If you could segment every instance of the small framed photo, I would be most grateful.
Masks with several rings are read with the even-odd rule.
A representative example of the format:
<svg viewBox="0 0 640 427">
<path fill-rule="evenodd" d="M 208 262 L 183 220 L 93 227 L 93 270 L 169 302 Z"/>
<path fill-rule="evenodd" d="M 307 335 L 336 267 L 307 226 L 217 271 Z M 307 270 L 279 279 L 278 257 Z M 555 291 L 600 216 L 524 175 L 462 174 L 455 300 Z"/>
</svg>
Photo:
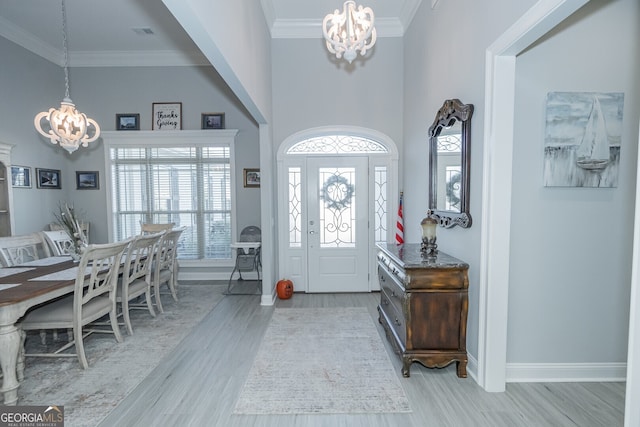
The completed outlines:
<svg viewBox="0 0 640 427">
<path fill-rule="evenodd" d="M 201 129 L 225 129 L 225 113 L 202 113 L 201 118 Z"/>
<path fill-rule="evenodd" d="M 46 189 L 61 189 L 61 171 L 59 170 L 48 169 L 36 168 L 37 188 Z"/>
<path fill-rule="evenodd" d="M 94 190 L 99 189 L 99 178 L 98 171 L 76 171 L 76 178 L 77 190 Z"/>
<path fill-rule="evenodd" d="M 12 186 L 15 188 L 32 188 L 31 179 L 31 168 L 24 166 L 11 166 L 11 172 Z"/>
<path fill-rule="evenodd" d="M 125 113 L 126 114 L 116 114 L 116 130 L 140 130 L 140 113 L 133 113 L 129 114 Z"/>
<path fill-rule="evenodd" d="M 164 102 L 152 103 L 152 130 L 182 130 L 182 102 L 172 102 L 170 103 Z"/>
<path fill-rule="evenodd" d="M 255 188 L 260 187 L 260 169 L 248 169 L 244 168 L 244 187 L 248 188 L 253 187 Z"/>
</svg>

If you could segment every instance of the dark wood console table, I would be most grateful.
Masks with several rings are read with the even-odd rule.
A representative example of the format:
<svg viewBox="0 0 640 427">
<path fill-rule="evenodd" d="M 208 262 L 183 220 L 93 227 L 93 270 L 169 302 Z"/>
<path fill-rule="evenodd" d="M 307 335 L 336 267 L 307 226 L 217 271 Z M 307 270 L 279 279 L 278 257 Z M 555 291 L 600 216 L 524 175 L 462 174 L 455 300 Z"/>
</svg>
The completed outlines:
<svg viewBox="0 0 640 427">
<path fill-rule="evenodd" d="M 419 244 L 407 244 L 400 246 L 393 244 L 379 244 L 377 257 L 378 267 L 378 278 L 381 289 L 381 301 L 378 307 L 379 319 L 385 330 L 388 338 L 402 359 L 402 374 L 406 377 L 410 377 L 410 365 L 414 362 L 418 362 L 429 368 L 442 368 L 455 361 L 457 366 L 457 376 L 463 378 L 467 376 L 466 330 L 468 303 L 468 264 L 446 254 L 439 252 L 435 258 L 427 260 L 421 256 Z"/>
</svg>

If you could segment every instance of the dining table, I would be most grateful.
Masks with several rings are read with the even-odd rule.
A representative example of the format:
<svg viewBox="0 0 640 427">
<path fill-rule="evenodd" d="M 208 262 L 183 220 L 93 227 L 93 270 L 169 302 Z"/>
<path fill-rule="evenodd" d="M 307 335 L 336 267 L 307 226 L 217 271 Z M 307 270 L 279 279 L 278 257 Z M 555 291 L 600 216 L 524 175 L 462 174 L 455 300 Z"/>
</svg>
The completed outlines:
<svg viewBox="0 0 640 427">
<path fill-rule="evenodd" d="M 0 268 L 0 365 L 2 369 L 3 379 L 1 391 L 4 405 L 16 405 L 18 400 L 18 393 L 19 383 L 17 373 L 20 349 L 22 344 L 21 333 L 18 322 L 30 308 L 50 301 L 73 292 L 77 275 L 78 263 L 73 261 L 70 256 L 55 256 L 28 262 L 11 267 Z"/>
</svg>

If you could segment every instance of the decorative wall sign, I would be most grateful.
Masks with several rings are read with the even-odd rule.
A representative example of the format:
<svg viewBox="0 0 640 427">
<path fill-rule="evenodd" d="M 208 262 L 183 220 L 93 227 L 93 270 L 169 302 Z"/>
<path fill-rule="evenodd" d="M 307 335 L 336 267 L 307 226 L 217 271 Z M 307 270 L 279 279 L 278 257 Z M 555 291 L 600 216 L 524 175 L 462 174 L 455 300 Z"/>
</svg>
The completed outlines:
<svg viewBox="0 0 640 427">
<path fill-rule="evenodd" d="M 172 103 L 152 103 L 152 130 L 182 130 L 182 102 L 174 102 Z"/>
<path fill-rule="evenodd" d="M 544 186 L 587 187 L 617 187 L 620 158 L 624 93 L 570 92 L 551 92 L 547 94 L 546 109 L 546 126 L 544 148 Z"/>
</svg>

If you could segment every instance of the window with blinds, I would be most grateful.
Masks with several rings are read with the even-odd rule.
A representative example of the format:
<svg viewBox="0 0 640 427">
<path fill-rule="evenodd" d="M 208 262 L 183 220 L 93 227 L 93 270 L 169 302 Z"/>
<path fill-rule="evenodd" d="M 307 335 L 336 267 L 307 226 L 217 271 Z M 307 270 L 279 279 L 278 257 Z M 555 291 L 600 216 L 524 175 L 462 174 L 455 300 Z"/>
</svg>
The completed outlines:
<svg viewBox="0 0 640 427">
<path fill-rule="evenodd" d="M 227 260 L 231 258 L 231 221 L 232 215 L 231 192 L 231 149 L 228 143 L 214 146 L 144 147 L 110 147 L 112 187 L 112 201 L 114 240 L 121 240 L 140 233 L 140 222 L 173 223 L 178 227 L 186 226 L 179 243 L 178 259 L 210 259 Z"/>
</svg>

